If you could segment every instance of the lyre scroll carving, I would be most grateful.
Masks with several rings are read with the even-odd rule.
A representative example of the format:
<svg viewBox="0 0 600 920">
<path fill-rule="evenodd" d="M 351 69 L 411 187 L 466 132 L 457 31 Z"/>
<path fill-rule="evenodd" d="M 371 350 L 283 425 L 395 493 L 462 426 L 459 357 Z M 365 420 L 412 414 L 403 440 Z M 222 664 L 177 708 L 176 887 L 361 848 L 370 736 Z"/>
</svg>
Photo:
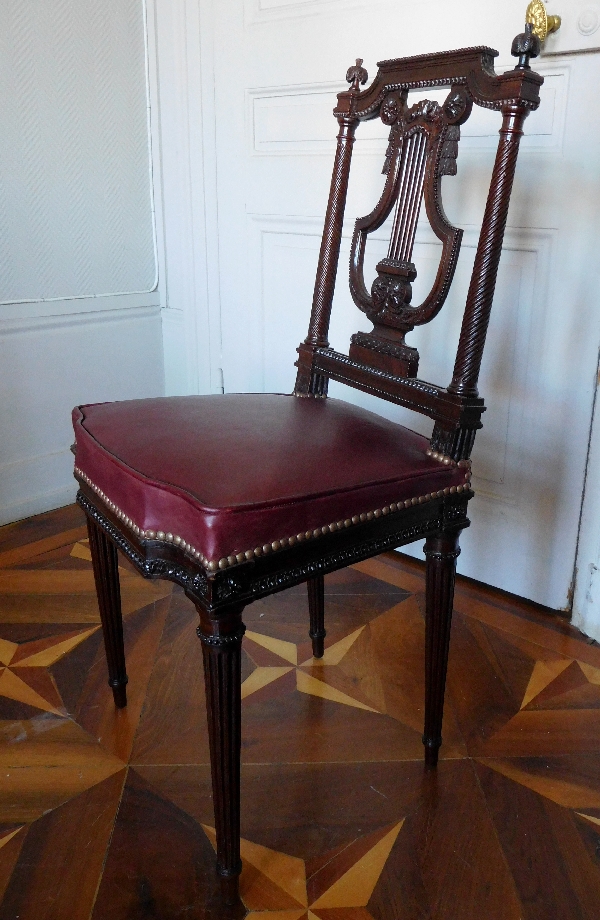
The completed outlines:
<svg viewBox="0 0 600 920">
<path fill-rule="evenodd" d="M 443 105 L 425 99 L 408 108 L 406 89 L 387 93 L 380 107 L 380 118 L 391 129 L 383 169 L 386 179 L 382 196 L 372 213 L 357 220 L 351 249 L 350 286 L 354 301 L 375 326 L 371 333 L 356 333 L 351 340 L 350 357 L 401 376 L 416 377 L 418 366 L 418 351 L 405 343 L 405 335 L 415 327 L 431 320 L 443 306 L 454 274 L 463 232 L 448 223 L 441 202 L 441 176 L 455 175 L 461 124 L 469 117 L 473 102 L 464 86 L 453 86 Z M 443 245 L 439 268 L 431 291 L 420 306 L 412 306 L 412 283 L 418 275 L 412 257 L 417 226 L 423 199 L 429 223 Z M 365 284 L 363 270 L 366 237 L 386 221 L 395 207 L 387 257 L 377 263 L 377 275 L 369 292 Z"/>
</svg>

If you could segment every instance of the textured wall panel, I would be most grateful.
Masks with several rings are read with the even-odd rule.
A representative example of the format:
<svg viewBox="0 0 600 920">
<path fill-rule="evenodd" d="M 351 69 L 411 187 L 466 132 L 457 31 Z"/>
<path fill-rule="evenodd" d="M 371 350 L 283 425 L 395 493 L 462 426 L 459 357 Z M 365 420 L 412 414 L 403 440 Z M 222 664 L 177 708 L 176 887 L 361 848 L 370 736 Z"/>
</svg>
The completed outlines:
<svg viewBox="0 0 600 920">
<path fill-rule="evenodd" d="M 0 259 L 0 302 L 148 291 L 154 287 L 156 273 L 149 161 L 143 0 L 2 0 L 0 7 Z"/>
</svg>

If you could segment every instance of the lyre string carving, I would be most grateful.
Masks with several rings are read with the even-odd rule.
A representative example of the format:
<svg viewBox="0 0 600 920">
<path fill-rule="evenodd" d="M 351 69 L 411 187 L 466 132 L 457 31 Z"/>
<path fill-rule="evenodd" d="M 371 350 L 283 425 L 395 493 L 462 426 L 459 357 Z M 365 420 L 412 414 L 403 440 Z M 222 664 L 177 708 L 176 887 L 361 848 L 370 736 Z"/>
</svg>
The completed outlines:
<svg viewBox="0 0 600 920">
<path fill-rule="evenodd" d="M 351 340 L 350 357 L 374 367 L 391 370 L 399 376 L 416 377 L 418 368 L 418 351 L 406 344 L 404 336 L 416 326 L 428 322 L 439 312 L 445 300 L 453 277 L 463 232 L 448 222 L 441 203 L 441 176 L 455 175 L 461 124 L 469 117 L 472 103 L 461 87 L 453 87 L 443 105 L 424 99 L 407 108 L 407 89 L 389 93 L 381 105 L 380 118 L 391 128 L 383 170 L 386 180 L 382 196 L 372 213 L 356 221 L 351 251 L 350 288 L 354 301 L 373 323 L 372 333 L 356 333 Z M 412 283 L 418 275 L 412 257 L 423 199 L 429 221 L 443 248 L 439 269 L 431 291 L 420 306 L 412 306 Z M 377 275 L 368 293 L 363 274 L 366 237 L 386 221 L 395 207 L 387 256 L 377 264 Z"/>
</svg>

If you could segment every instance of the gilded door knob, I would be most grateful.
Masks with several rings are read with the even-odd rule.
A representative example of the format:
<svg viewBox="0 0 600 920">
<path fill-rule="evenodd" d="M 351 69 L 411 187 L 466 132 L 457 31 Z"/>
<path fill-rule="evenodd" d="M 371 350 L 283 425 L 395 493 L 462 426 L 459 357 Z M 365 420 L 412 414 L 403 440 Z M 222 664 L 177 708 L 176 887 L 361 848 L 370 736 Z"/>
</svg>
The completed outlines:
<svg viewBox="0 0 600 920">
<path fill-rule="evenodd" d="M 531 0 L 526 11 L 526 22 L 532 24 L 534 34 L 537 35 L 542 43 L 546 40 L 547 35 L 558 30 L 561 24 L 561 17 L 557 15 L 548 15 L 544 3 L 540 0 Z"/>
</svg>

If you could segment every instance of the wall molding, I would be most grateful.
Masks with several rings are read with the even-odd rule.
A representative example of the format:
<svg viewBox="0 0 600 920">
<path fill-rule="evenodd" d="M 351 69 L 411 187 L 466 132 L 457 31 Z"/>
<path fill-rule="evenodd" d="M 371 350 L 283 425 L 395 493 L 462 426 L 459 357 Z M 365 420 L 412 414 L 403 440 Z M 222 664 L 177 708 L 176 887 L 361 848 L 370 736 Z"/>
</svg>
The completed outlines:
<svg viewBox="0 0 600 920">
<path fill-rule="evenodd" d="M 159 292 L 155 290 L 144 294 L 100 295 L 92 297 L 56 299 L 14 303 L 3 305 L 0 311 L 0 325 L 10 320 L 32 320 L 50 317 L 95 313 L 122 311 L 128 311 L 159 306 L 161 301 Z"/>
<path fill-rule="evenodd" d="M 360 9 L 364 7 L 364 0 L 245 0 L 244 11 L 244 21 L 246 26 L 258 25 L 274 21 L 291 20 L 330 13 L 335 15 L 354 9 Z M 375 0 L 374 5 L 383 5 L 382 0 Z"/>
<path fill-rule="evenodd" d="M 132 305 L 127 308 L 120 307 L 113 309 L 96 310 L 92 309 L 80 312 L 69 312 L 45 315 L 16 317 L 0 319 L 0 337 L 17 334 L 41 332 L 53 329 L 74 327 L 102 323 L 111 323 L 115 324 L 133 320 L 140 320 L 160 316 L 161 305 L 157 302 L 152 304 L 142 305 Z"/>
<path fill-rule="evenodd" d="M 348 86 L 343 80 L 251 88 L 246 90 L 247 147 L 251 156 L 304 156 L 325 155 L 331 157 L 335 151 L 337 124 L 332 114 L 337 94 Z M 521 146 L 522 151 L 562 152 L 571 64 L 555 60 L 543 60 L 537 69 L 546 80 L 541 90 L 542 102 L 539 111 L 529 116 Z M 471 116 L 462 129 L 460 151 L 493 149 L 497 147 L 501 119 L 498 112 L 475 106 Z M 377 119 L 359 125 L 353 155 L 382 155 L 388 141 L 389 129 Z M 414 98 L 422 95 L 442 103 L 449 88 L 415 91 Z M 511 68 L 511 64 L 497 66 L 497 73 Z"/>
</svg>

